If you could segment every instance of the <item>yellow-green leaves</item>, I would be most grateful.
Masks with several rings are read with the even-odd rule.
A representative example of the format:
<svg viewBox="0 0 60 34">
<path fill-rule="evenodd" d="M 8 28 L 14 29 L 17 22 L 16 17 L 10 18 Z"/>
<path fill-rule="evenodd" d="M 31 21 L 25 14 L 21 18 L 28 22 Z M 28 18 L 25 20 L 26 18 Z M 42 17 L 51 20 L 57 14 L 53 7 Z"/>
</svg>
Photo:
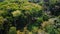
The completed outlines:
<svg viewBox="0 0 60 34">
<path fill-rule="evenodd" d="M 0 17 L 0 24 L 3 24 L 4 23 L 4 19 L 1 15 Z"/>
<path fill-rule="evenodd" d="M 0 17 L 0 29 L 3 29 L 4 18 L 1 16 Z"/>
<path fill-rule="evenodd" d="M 22 10 L 26 10 L 31 11 L 35 10 L 36 11 L 42 10 L 42 6 L 41 6 L 37 4 L 27 2 L 27 3 L 22 4 L 20 8 Z"/>
<path fill-rule="evenodd" d="M 16 29 L 16 27 L 10 27 L 9 32 L 9 34 L 17 34 Z"/>
<path fill-rule="evenodd" d="M 38 31 L 38 27 L 34 26 L 32 28 L 34 29 L 31 31 L 35 32 Z"/>
<path fill-rule="evenodd" d="M 42 17 L 38 17 L 37 20 L 37 22 L 41 22 L 42 23 L 43 22 L 43 18 Z"/>
<path fill-rule="evenodd" d="M 18 4 L 9 2 L 10 3 L 6 2 L 2 2 L 1 4 L 0 2 L 0 9 L 6 10 L 11 9 L 16 9 L 14 10 L 19 9 L 18 5 L 19 6 Z"/>
<path fill-rule="evenodd" d="M 17 10 L 13 12 L 12 13 L 13 17 L 17 17 L 21 15 L 22 14 L 21 11 Z"/>
<path fill-rule="evenodd" d="M 5 16 L 9 13 L 7 11 L 0 10 L 0 16 Z"/>
</svg>

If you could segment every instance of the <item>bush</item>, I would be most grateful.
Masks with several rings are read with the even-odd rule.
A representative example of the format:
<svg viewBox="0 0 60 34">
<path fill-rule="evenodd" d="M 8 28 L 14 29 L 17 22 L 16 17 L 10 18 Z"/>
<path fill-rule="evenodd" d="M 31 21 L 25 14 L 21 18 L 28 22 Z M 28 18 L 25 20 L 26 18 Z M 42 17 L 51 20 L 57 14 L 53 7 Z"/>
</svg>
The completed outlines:
<svg viewBox="0 0 60 34">
<path fill-rule="evenodd" d="M 43 22 L 43 18 L 42 17 L 38 17 L 37 20 L 37 22 L 41 22 L 42 23 Z"/>
<path fill-rule="evenodd" d="M 9 32 L 9 34 L 17 34 L 16 29 L 16 27 L 10 27 Z"/>
<path fill-rule="evenodd" d="M 49 25 L 45 27 L 45 31 L 50 34 L 58 34 L 54 31 L 56 31 L 52 25 Z"/>
<path fill-rule="evenodd" d="M 0 17 L 0 24 L 3 24 L 4 23 L 4 19 L 1 15 Z"/>
<path fill-rule="evenodd" d="M 49 17 L 50 16 L 44 15 L 43 18 L 44 21 L 48 21 Z"/>
<path fill-rule="evenodd" d="M 30 3 L 30 2 L 28 2 L 27 0 L 24 0 L 22 1 L 22 0 L 18 0 L 19 1 L 11 0 L 9 1 L 9 0 L 6 0 L 3 2 L 0 3 L 0 9 L 1 11 L 0 11 L 0 15 L 3 16 L 7 21 L 5 21 L 4 25 L 5 25 L 4 27 L 6 27 L 4 28 L 6 30 L 7 28 L 10 28 L 9 30 L 9 34 L 15 34 L 16 33 L 16 30 L 15 27 L 12 27 L 10 28 L 10 24 L 12 26 L 18 25 L 16 26 L 17 27 L 17 29 L 21 29 L 22 30 L 26 26 L 26 24 L 28 24 L 27 26 L 29 25 L 29 23 L 33 22 L 33 24 L 31 25 L 31 27 L 30 26 L 27 28 L 32 29 L 33 26 L 37 26 L 37 25 L 40 25 L 38 23 L 42 22 L 42 18 L 39 18 L 37 19 L 37 23 L 35 23 L 35 18 L 34 17 L 39 17 L 42 16 L 42 9 L 43 9 L 42 6 L 39 5 L 34 3 Z M 32 20 L 33 17 L 34 19 Z M 21 27 L 21 26 L 23 26 Z M 34 21 L 34 22 L 33 21 Z M 6 29 L 5 28 L 6 28 Z"/>
<path fill-rule="evenodd" d="M 1 16 L 0 17 L 0 29 L 3 29 L 4 18 Z"/>
<path fill-rule="evenodd" d="M 17 17 L 21 15 L 21 11 L 17 10 L 17 11 L 12 12 L 13 17 Z"/>
</svg>

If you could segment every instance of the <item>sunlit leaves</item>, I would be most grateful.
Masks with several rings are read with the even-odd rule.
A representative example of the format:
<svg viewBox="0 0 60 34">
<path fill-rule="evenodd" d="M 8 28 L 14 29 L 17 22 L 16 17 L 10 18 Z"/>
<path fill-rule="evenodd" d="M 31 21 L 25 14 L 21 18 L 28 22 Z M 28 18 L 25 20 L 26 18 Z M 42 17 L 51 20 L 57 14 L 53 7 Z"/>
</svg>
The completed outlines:
<svg viewBox="0 0 60 34">
<path fill-rule="evenodd" d="M 27 2 L 26 4 L 22 4 L 21 8 L 20 9 L 32 11 L 30 10 L 34 10 L 37 11 L 42 10 L 42 6 L 41 6 L 37 4 Z"/>
<path fill-rule="evenodd" d="M 18 9 L 18 7 L 19 9 L 18 4 L 14 3 L 9 3 L 5 2 L 0 4 L 0 9 L 6 10 L 11 9 Z"/>
<path fill-rule="evenodd" d="M 13 17 L 17 17 L 21 15 L 21 11 L 17 10 L 13 12 L 12 13 Z"/>
<path fill-rule="evenodd" d="M 19 29 L 20 27 L 23 29 L 25 25 L 26 26 L 25 24 L 28 24 L 27 26 L 28 26 L 29 29 L 32 30 L 32 29 L 35 31 L 35 28 L 36 28 L 36 31 L 39 27 L 36 27 L 36 26 L 39 26 L 39 24 L 42 21 L 42 18 L 39 18 L 37 19 L 37 23 L 36 24 L 34 20 L 36 20 L 34 17 L 40 17 L 42 13 L 43 8 L 42 8 L 43 7 L 37 4 L 28 2 L 27 0 L 18 0 L 18 1 L 15 1 L 15 0 L 5 0 L 4 2 L 0 3 L 0 9 L 1 11 L 0 11 L 0 14 L 2 16 L 3 15 L 3 17 L 0 17 L 3 18 L 4 17 L 7 21 L 6 22 L 8 26 L 7 26 L 7 30 L 11 23 L 11 26 L 14 26 L 17 25 L 17 28 L 18 28 L 18 26 L 19 26 Z M 16 33 L 16 28 L 15 27 L 11 27 L 9 31 L 9 34 L 15 34 Z M 4 19 L 1 20 L 1 23 L 3 23 L 4 21 L 3 21 Z M 33 22 L 32 26 L 31 24 L 29 25 L 29 23 Z M 17 18 L 15 19 L 15 18 Z M 33 21 L 32 20 L 33 19 Z M 17 22 L 19 22 L 17 23 Z M 38 22 L 40 22 L 38 23 Z M 20 25 L 20 24 L 22 24 Z M 34 19 L 33 18 L 34 18 Z M 31 21 L 31 22 L 30 22 Z M 33 21 L 34 21 L 34 22 Z M 8 22 L 8 23 L 7 23 Z M 21 22 L 21 23 L 20 23 Z M 19 24 L 19 25 L 18 24 Z M 29 25 L 29 26 L 28 25 Z M 22 27 L 21 26 L 22 26 Z"/>
</svg>

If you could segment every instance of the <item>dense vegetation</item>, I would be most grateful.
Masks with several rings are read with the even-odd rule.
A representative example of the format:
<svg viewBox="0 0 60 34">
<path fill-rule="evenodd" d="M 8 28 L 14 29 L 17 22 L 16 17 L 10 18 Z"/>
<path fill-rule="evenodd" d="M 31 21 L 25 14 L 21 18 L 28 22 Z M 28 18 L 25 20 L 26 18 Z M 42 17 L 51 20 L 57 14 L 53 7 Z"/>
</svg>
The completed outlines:
<svg viewBox="0 0 60 34">
<path fill-rule="evenodd" d="M 27 31 L 26 30 L 24 34 L 30 34 L 28 33 L 34 34 L 60 34 L 60 4 L 59 0 L 50 0 L 46 2 L 42 1 L 38 2 L 39 3 L 33 2 L 31 2 L 27 0 L 3 0 L 5 1 L 0 1 L 0 34 L 17 34 L 17 31 L 23 32 L 25 27 L 26 27 Z M 33 33 L 31 33 L 31 32 L 32 32 Z"/>
</svg>

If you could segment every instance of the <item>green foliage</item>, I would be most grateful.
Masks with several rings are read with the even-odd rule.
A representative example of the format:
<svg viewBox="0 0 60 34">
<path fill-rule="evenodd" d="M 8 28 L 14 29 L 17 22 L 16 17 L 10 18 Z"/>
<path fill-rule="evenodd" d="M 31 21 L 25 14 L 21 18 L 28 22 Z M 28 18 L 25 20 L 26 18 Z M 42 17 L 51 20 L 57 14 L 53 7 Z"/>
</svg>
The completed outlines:
<svg viewBox="0 0 60 34">
<path fill-rule="evenodd" d="M 13 17 L 17 17 L 21 15 L 21 11 L 17 10 L 13 12 L 12 13 Z"/>
<path fill-rule="evenodd" d="M 9 30 L 9 34 L 17 34 L 16 29 L 16 27 L 11 27 Z"/>
<path fill-rule="evenodd" d="M 59 18 L 56 18 L 55 22 L 53 23 L 55 24 L 50 24 L 45 27 L 45 31 L 50 34 L 59 34 L 60 30 L 60 26 L 59 28 L 60 24 Z M 59 30 L 58 31 L 58 29 L 59 29 Z"/>
<path fill-rule="evenodd" d="M 43 22 L 43 18 L 42 17 L 38 17 L 40 18 L 37 18 L 37 24 L 38 22 L 42 23 Z"/>
<path fill-rule="evenodd" d="M 0 3 L 0 9 L 4 10 L 13 9 L 14 10 L 15 8 L 15 10 L 19 8 L 18 5 L 19 4 L 13 3 L 9 3 L 11 2 L 7 3 L 9 2 L 4 2 Z"/>
<path fill-rule="evenodd" d="M 27 30 L 32 31 L 37 31 L 39 27 L 38 28 L 38 24 L 34 23 L 35 24 L 31 24 L 27 26 Z"/>
<path fill-rule="evenodd" d="M 38 4 L 32 3 L 32 2 L 28 2 L 28 0 L 5 0 L 6 1 L 0 2 L 0 29 L 3 29 L 4 28 L 5 31 L 7 32 L 9 30 L 9 32 L 7 34 L 16 34 L 16 29 L 21 31 L 22 29 L 24 29 L 25 26 L 27 26 L 27 30 L 35 32 L 34 31 L 37 31 L 39 28 L 45 29 L 46 32 L 50 34 L 58 34 L 60 32 L 60 27 L 59 27 L 60 25 L 59 24 L 60 24 L 60 17 L 58 17 L 58 19 L 57 19 L 57 23 L 51 25 L 49 24 L 45 28 L 41 27 L 42 25 L 41 24 L 43 23 L 43 21 L 48 21 L 49 18 L 49 15 L 45 15 L 43 14 L 44 10 L 43 11 L 44 7 L 46 8 L 51 9 L 51 14 L 53 14 L 53 15 L 58 15 L 59 16 L 60 15 L 60 10 L 59 10 L 60 8 L 59 7 L 60 7 L 59 3 L 55 2 L 59 0 L 49 0 L 49 3 L 46 3 L 50 5 L 47 7 L 47 6 L 46 7 L 45 6 L 43 7 L 43 5 L 45 5 L 45 2 L 43 0 L 41 0 L 41 2 L 38 3 Z M 15 27 L 11 27 L 11 26 L 15 26 Z M 45 23 L 43 24 L 44 27 L 44 24 L 47 24 Z M 55 25 L 58 24 L 58 25 Z M 33 1 L 35 1 L 33 0 Z M 53 8 L 55 8 L 53 9 Z M 57 9 L 55 10 L 55 9 Z M 9 28 L 11 28 L 9 29 Z M 48 7 L 49 7 L 49 8 Z M 51 15 L 50 15 L 51 16 Z M 55 16 L 54 16 L 55 17 Z M 58 28 L 57 28 L 58 27 Z M 20 30 L 21 29 L 21 30 Z"/>
<path fill-rule="evenodd" d="M 45 3 L 44 0 L 41 0 L 39 3 L 39 5 L 43 5 Z"/>
<path fill-rule="evenodd" d="M 60 29 L 60 28 L 54 28 L 54 25 L 49 25 L 45 27 L 45 31 L 50 34 L 59 34 L 60 30 L 57 29 Z"/>
<path fill-rule="evenodd" d="M 60 1 L 58 0 L 49 0 L 50 4 L 55 4 Z"/>
<path fill-rule="evenodd" d="M 4 23 L 4 19 L 1 15 L 0 17 L 0 24 L 3 24 Z"/>
<path fill-rule="evenodd" d="M 48 21 L 49 17 L 50 16 L 44 15 L 43 18 L 44 21 Z"/>
<path fill-rule="evenodd" d="M 59 0 L 51 0 L 52 1 L 51 3 L 53 4 L 50 4 L 49 7 L 50 10 L 52 15 L 57 16 L 59 16 L 60 14 L 60 9 L 59 11 L 60 7 L 59 9 L 60 5 L 60 4 Z M 53 3 L 52 3 L 53 1 L 55 2 Z"/>
<path fill-rule="evenodd" d="M 54 31 L 56 31 L 52 25 L 49 25 L 45 27 L 45 31 L 50 34 L 56 34 L 56 32 Z"/>
<path fill-rule="evenodd" d="M 4 17 L 8 15 L 8 12 L 6 11 L 0 10 L 0 16 L 3 16 Z"/>
<path fill-rule="evenodd" d="M 43 23 L 43 19 L 44 18 L 41 17 L 37 18 L 37 20 L 33 23 L 28 25 L 27 28 L 29 31 L 37 31 L 38 28 L 40 28 L 42 21 Z"/>
<path fill-rule="evenodd" d="M 0 17 L 0 29 L 3 29 L 4 18 L 1 16 Z"/>
<path fill-rule="evenodd" d="M 34 26 L 33 27 L 32 31 L 34 31 L 34 32 L 38 30 L 38 27 Z"/>
<path fill-rule="evenodd" d="M 16 0 L 5 0 L 5 1 L 0 3 L 0 9 L 1 11 L 0 11 L 0 15 L 3 16 L 6 19 L 5 21 L 7 24 L 6 26 L 7 26 L 7 29 L 8 27 L 17 25 L 17 28 L 22 28 L 23 29 L 25 25 L 25 24 L 29 24 L 29 23 L 31 24 L 30 21 L 34 23 L 32 25 L 29 25 L 29 27 L 28 27 L 29 29 L 34 29 L 32 27 L 34 27 L 34 26 L 39 26 L 38 21 L 39 23 L 42 21 L 42 19 L 37 19 L 37 23 L 35 23 L 35 21 L 34 22 L 32 21 L 32 18 L 34 18 L 33 20 L 35 20 L 35 18 L 34 17 L 41 17 L 43 15 L 43 12 L 42 12 L 43 9 L 42 6 L 39 5 L 34 3 L 30 3 L 30 2 L 28 2 L 28 0 L 18 0 L 16 1 Z M 29 21 L 27 22 L 27 20 Z M 20 24 L 18 25 L 18 24 Z M 18 27 L 18 26 L 20 26 Z M 11 34 L 13 33 L 13 32 Z M 8 23 L 7 23 L 8 22 Z M 17 22 L 18 22 L 18 23 Z M 8 25 L 8 26 L 7 25 Z M 21 27 L 22 26 L 22 27 Z M 31 27 L 31 28 L 30 27 Z M 12 29 L 13 30 L 13 29 Z M 10 31 L 10 30 L 9 30 Z"/>
</svg>

